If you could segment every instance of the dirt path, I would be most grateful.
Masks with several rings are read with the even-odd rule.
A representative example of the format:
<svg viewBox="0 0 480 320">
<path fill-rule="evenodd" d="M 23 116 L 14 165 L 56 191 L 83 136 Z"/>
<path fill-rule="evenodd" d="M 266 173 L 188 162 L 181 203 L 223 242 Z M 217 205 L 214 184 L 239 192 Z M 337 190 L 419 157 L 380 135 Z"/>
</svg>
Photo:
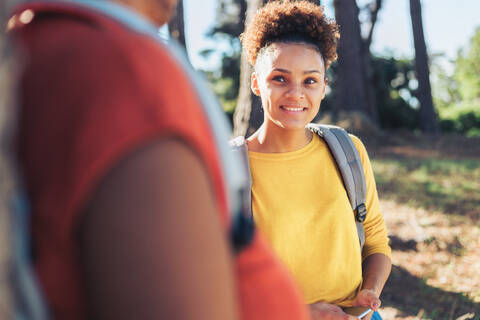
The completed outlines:
<svg viewBox="0 0 480 320">
<path fill-rule="evenodd" d="M 399 205 L 392 201 L 382 201 L 381 206 L 391 237 L 393 270 L 382 297 L 384 308 L 382 312 L 384 319 L 457 319 L 462 316 L 470 315 L 462 319 L 480 319 L 480 226 L 471 224 L 469 218 L 464 221 L 457 219 L 453 221 L 443 214 L 413 208 L 403 205 Z"/>
</svg>

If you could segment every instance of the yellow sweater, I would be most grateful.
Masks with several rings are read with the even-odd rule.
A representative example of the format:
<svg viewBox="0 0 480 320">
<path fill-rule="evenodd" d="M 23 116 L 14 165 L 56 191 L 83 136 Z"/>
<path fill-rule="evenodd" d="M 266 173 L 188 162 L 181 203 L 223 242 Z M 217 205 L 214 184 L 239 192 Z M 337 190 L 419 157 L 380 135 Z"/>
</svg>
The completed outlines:
<svg viewBox="0 0 480 320">
<path fill-rule="evenodd" d="M 252 178 L 252 200 L 255 223 L 270 243 L 274 250 L 290 271 L 296 280 L 307 303 L 324 301 L 342 306 L 349 306 L 362 284 L 362 260 L 353 212 L 339 172 L 325 142 L 315 134 L 312 141 L 300 150 L 284 153 L 261 153 L 249 151 L 249 155 Z M 366 240 L 363 252 L 363 259 L 374 253 L 382 253 L 390 256 L 391 251 L 383 218 L 379 210 L 379 203 L 374 179 L 369 159 L 364 146 L 358 138 L 351 136 L 362 160 L 367 184 L 367 217 L 364 225 Z"/>
</svg>

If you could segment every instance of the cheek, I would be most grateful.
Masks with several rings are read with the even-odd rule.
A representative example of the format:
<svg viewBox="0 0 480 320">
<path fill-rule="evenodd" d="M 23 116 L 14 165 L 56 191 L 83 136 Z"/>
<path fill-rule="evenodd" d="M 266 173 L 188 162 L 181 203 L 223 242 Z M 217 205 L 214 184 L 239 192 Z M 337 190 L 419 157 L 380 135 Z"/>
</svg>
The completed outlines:
<svg viewBox="0 0 480 320">
<path fill-rule="evenodd" d="M 264 101 L 270 101 L 273 97 L 275 93 L 274 94 L 274 89 L 269 86 L 264 86 L 259 88 L 260 90 L 260 94 L 263 102 Z"/>
<path fill-rule="evenodd" d="M 314 90 L 313 89 L 310 95 L 313 102 L 314 101 L 320 103 L 321 101 L 324 97 L 324 93 L 323 88 L 318 88 Z"/>
</svg>

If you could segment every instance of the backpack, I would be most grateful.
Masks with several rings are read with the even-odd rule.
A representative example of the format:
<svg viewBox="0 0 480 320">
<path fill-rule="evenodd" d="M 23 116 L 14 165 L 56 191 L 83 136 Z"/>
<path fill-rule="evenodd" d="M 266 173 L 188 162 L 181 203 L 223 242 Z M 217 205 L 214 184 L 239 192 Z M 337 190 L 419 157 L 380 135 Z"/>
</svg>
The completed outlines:
<svg viewBox="0 0 480 320">
<path fill-rule="evenodd" d="M 354 215 L 361 251 L 365 242 L 365 237 L 363 223 L 366 217 L 367 209 L 365 204 L 366 198 L 366 182 L 362 163 L 358 152 L 352 140 L 346 131 L 342 128 L 336 126 L 311 123 L 307 125 L 308 129 L 322 138 L 326 143 L 332 155 L 341 174 L 344 186 L 346 190 Z M 245 169 L 250 173 L 247 145 L 243 136 L 239 136 L 231 140 L 230 143 L 233 152 L 240 153 L 243 157 Z M 250 210 L 250 219 L 254 220 L 251 202 L 251 193 L 249 194 Z M 249 174 L 249 184 L 251 189 L 251 174 Z"/>
<path fill-rule="evenodd" d="M 243 173 L 239 168 L 241 161 L 231 154 L 228 144 L 221 137 L 227 137 L 230 130 L 219 105 L 216 99 L 205 86 L 203 79 L 192 72 L 184 57 L 185 53 L 174 43 L 170 43 L 168 47 L 172 55 L 178 58 L 179 66 L 183 68 L 186 73 L 193 78 L 192 83 L 195 87 L 203 106 L 210 105 L 211 109 L 205 111 L 220 153 L 226 159 L 222 160 L 222 170 L 225 175 L 227 193 L 231 202 L 231 212 L 232 224 L 229 231 L 230 243 L 235 253 L 238 254 L 252 242 L 254 235 L 254 227 L 244 210 L 248 210 L 248 200 L 247 196 L 249 190 Z M 52 317 L 44 295 L 33 268 L 33 262 L 30 244 L 30 215 L 29 200 L 24 191 L 20 186 L 12 197 L 11 205 L 9 209 L 12 219 L 12 260 L 9 277 L 12 285 L 14 302 L 13 319 L 18 320 L 47 320 Z M 139 20 L 118 5 L 112 8 L 112 4 L 107 1 L 85 0 L 62 1 L 46 0 L 41 3 L 66 3 L 73 6 L 77 5 L 81 8 L 85 7 L 120 22 L 127 28 L 155 39 L 165 45 L 157 36 L 157 30 L 143 20 Z"/>
</svg>

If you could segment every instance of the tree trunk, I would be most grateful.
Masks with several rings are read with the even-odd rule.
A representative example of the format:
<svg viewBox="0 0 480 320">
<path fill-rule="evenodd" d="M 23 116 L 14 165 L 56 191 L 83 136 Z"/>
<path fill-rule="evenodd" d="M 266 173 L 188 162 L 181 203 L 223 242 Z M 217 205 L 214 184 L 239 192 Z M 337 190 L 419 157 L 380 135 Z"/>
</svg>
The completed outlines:
<svg viewBox="0 0 480 320">
<path fill-rule="evenodd" d="M 424 37 L 422 18 L 421 5 L 420 0 L 410 0 L 410 10 L 414 40 L 415 54 L 415 67 L 416 77 L 418 81 L 418 88 L 416 94 L 416 96 L 420 103 L 420 127 L 423 132 L 432 133 L 437 133 L 439 130 L 431 92 L 431 88 L 429 76 L 429 65 L 426 45 Z"/>
<path fill-rule="evenodd" d="M 364 69 L 366 91 L 368 111 L 369 116 L 373 123 L 378 126 L 379 122 L 378 115 L 378 111 L 374 84 L 373 73 L 372 65 L 373 65 L 371 52 L 370 51 L 370 47 L 372 42 L 373 34 L 374 29 L 377 21 L 378 15 L 382 5 L 382 0 L 373 0 L 369 6 L 370 22 L 370 27 L 366 38 L 363 40 L 362 51 L 364 61 L 363 65 Z"/>
<path fill-rule="evenodd" d="M 184 26 L 184 19 L 183 0 L 178 0 L 175 14 L 172 18 L 168 24 L 169 32 L 171 37 L 175 39 L 181 45 L 186 49 L 185 31 Z"/>
<path fill-rule="evenodd" d="M 261 108 L 257 97 L 253 95 L 250 86 L 250 80 L 252 69 L 248 62 L 247 56 L 242 50 L 240 70 L 240 82 L 239 93 L 233 121 L 234 121 L 234 136 L 244 136 L 252 133 L 250 128 L 252 123 L 253 127 L 257 126 L 260 117 L 260 125 L 263 118 Z M 259 8 L 263 6 L 264 2 L 263 0 L 247 0 L 247 8 L 245 25 L 249 23 Z"/>
<path fill-rule="evenodd" d="M 335 15 L 336 21 L 340 26 L 340 33 L 341 35 L 338 48 L 337 85 L 337 96 L 335 97 L 336 111 L 358 111 L 368 115 L 370 114 L 369 110 L 364 65 L 365 61 L 359 19 L 359 10 L 355 0 L 334 0 L 333 3 L 335 10 Z"/>
</svg>

